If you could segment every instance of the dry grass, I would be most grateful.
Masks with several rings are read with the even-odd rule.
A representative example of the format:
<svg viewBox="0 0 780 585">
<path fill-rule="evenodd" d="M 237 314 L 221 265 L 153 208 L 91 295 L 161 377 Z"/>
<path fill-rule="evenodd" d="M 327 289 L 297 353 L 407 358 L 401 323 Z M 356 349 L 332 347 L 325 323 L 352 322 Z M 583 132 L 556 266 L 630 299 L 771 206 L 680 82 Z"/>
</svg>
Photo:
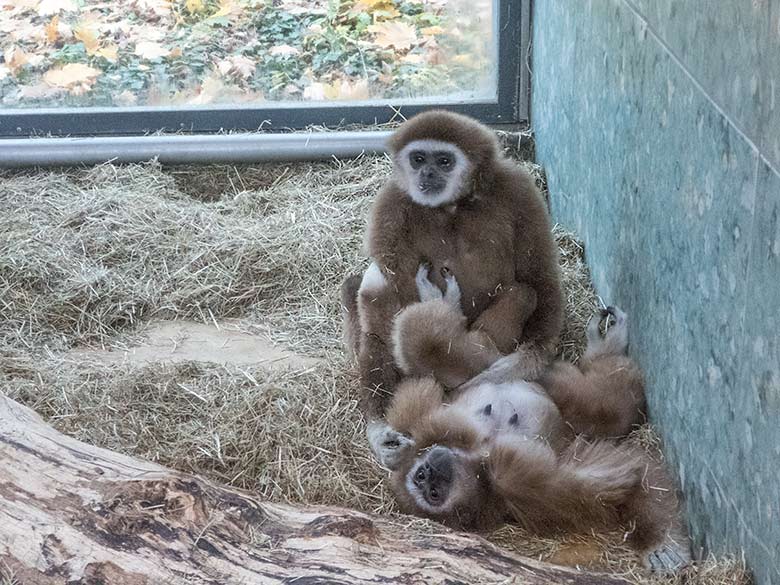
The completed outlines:
<svg viewBox="0 0 780 585">
<path fill-rule="evenodd" d="M 39 411 L 59 429 L 88 442 L 244 487 L 273 500 L 342 505 L 368 511 L 394 513 L 395 507 L 365 442 L 357 402 L 357 383 L 341 356 L 338 287 L 344 276 L 365 266 L 360 248 L 367 210 L 374 194 L 391 170 L 384 158 L 364 158 L 353 162 L 165 169 L 153 164 L 43 172 L 0 172 L 0 389 Z M 123 347 L 133 338 L 137 325 L 153 317 L 213 322 L 236 317 L 243 328 L 267 330 L 274 341 L 302 354 L 327 358 L 307 370 L 272 371 L 261 367 L 242 368 L 203 363 L 110 366 L 68 353 L 75 346 Z M 585 323 L 597 305 L 579 243 L 573 235 L 556 226 L 567 302 L 567 322 L 561 345 L 562 356 L 574 360 L 583 352 Z M 528 555 L 549 558 L 578 540 L 535 540 L 511 525 L 490 536 L 491 540 Z M 598 565 L 647 583 L 631 552 L 621 545 L 621 534 L 596 539 Z M 704 565 L 693 581 L 714 585 L 737 582 L 729 579 L 735 572 L 722 564 Z"/>
</svg>

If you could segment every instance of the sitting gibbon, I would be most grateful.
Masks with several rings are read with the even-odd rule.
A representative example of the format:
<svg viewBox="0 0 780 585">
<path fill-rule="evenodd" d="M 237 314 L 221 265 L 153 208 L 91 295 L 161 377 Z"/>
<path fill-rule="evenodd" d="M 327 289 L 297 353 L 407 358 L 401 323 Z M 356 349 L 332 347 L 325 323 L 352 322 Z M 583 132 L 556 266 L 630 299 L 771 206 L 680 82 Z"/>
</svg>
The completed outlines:
<svg viewBox="0 0 780 585">
<path fill-rule="evenodd" d="M 393 173 L 374 200 L 364 244 L 372 263 L 363 275 L 350 276 L 342 285 L 342 303 L 346 312 L 347 348 L 359 365 L 362 390 L 361 409 L 370 422 L 369 436 L 375 449 L 382 441 L 382 420 L 387 405 L 401 377 L 391 349 L 390 329 L 396 312 L 419 301 L 415 278 L 418 266 L 424 262 L 432 266 L 431 278 L 439 285 L 445 284 L 439 271 L 446 266 L 458 279 L 461 292 L 461 309 L 469 329 L 480 332 L 484 342 L 502 353 L 519 352 L 523 359 L 515 361 L 519 374 L 531 379 L 550 362 L 562 327 L 563 307 L 557 248 L 553 239 L 547 207 L 532 177 L 502 155 L 494 132 L 471 118 L 446 111 L 428 111 L 415 116 L 401 125 L 388 142 L 393 161 Z M 463 364 L 454 374 L 453 385 L 464 382 L 479 372 Z"/>
</svg>

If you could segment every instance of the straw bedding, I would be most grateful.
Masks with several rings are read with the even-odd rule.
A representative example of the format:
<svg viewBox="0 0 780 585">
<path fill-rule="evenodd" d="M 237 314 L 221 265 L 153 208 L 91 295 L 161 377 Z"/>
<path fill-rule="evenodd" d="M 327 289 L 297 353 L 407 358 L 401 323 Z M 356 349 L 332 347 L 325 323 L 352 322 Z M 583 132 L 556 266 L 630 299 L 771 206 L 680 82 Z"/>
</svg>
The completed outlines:
<svg viewBox="0 0 780 585">
<path fill-rule="evenodd" d="M 387 158 L 367 158 L 346 162 L 162 169 L 158 164 L 98 167 L 69 171 L 0 172 L 0 389 L 38 411 L 58 429 L 88 442 L 243 487 L 270 499 L 304 503 L 333 504 L 382 513 L 397 513 L 380 471 L 368 451 L 357 406 L 357 381 L 342 356 L 338 288 L 344 276 L 365 267 L 360 245 L 370 201 L 391 170 Z M 273 368 L 200 362 L 106 363 L 89 349 L 118 351 L 143 341 L 143 327 L 153 319 L 177 319 L 219 324 L 228 319 L 244 331 L 262 333 L 276 343 L 303 356 L 322 358 L 306 367 Z M 649 582 L 618 534 L 582 539 L 538 540 L 509 525 L 488 536 L 494 542 L 528 555 L 611 570 L 630 576 L 635 582 Z M 577 238 L 556 225 L 568 311 L 560 354 L 574 361 L 582 351 L 584 326 L 597 304 Z M 738 564 L 712 561 L 699 568 L 694 580 L 706 584 L 735 583 L 743 577 Z M 644 428 L 636 440 L 652 446 L 652 431 Z"/>
</svg>

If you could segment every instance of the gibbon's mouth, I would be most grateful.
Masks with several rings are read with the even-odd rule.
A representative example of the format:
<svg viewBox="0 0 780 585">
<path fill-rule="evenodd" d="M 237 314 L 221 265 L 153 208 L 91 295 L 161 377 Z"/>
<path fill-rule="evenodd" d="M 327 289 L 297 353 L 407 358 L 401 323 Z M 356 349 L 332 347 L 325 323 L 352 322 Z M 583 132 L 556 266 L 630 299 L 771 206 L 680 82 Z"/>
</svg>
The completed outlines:
<svg viewBox="0 0 780 585">
<path fill-rule="evenodd" d="M 428 195 L 436 195 L 440 193 L 443 189 L 446 184 L 442 182 L 436 181 L 423 181 L 418 183 L 418 187 L 421 192 Z"/>
</svg>

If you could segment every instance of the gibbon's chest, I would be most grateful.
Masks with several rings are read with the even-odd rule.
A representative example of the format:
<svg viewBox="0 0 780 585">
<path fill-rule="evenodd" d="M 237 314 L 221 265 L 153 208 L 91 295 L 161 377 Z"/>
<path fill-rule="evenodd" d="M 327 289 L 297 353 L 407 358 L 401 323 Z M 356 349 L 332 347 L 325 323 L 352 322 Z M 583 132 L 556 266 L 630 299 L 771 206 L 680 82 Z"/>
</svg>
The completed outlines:
<svg viewBox="0 0 780 585">
<path fill-rule="evenodd" d="M 445 284 L 440 270 L 446 267 L 455 275 L 461 290 L 463 311 L 471 321 L 489 305 L 498 285 L 507 285 L 514 280 L 514 236 L 511 218 L 502 217 L 495 213 L 478 213 L 468 210 L 449 211 L 445 210 L 437 210 L 425 214 L 413 225 L 411 240 L 415 242 L 420 262 L 429 262 L 432 266 L 430 279 L 443 290 Z"/>
<path fill-rule="evenodd" d="M 537 390 L 535 386 L 523 381 L 501 384 L 485 383 L 468 390 L 451 404 L 450 408 L 454 409 L 462 416 L 469 419 L 480 434 L 483 444 L 488 445 L 500 437 L 522 440 L 534 439 L 547 436 L 549 429 L 550 417 L 555 417 L 557 410 L 554 404 L 544 392 Z"/>
</svg>

